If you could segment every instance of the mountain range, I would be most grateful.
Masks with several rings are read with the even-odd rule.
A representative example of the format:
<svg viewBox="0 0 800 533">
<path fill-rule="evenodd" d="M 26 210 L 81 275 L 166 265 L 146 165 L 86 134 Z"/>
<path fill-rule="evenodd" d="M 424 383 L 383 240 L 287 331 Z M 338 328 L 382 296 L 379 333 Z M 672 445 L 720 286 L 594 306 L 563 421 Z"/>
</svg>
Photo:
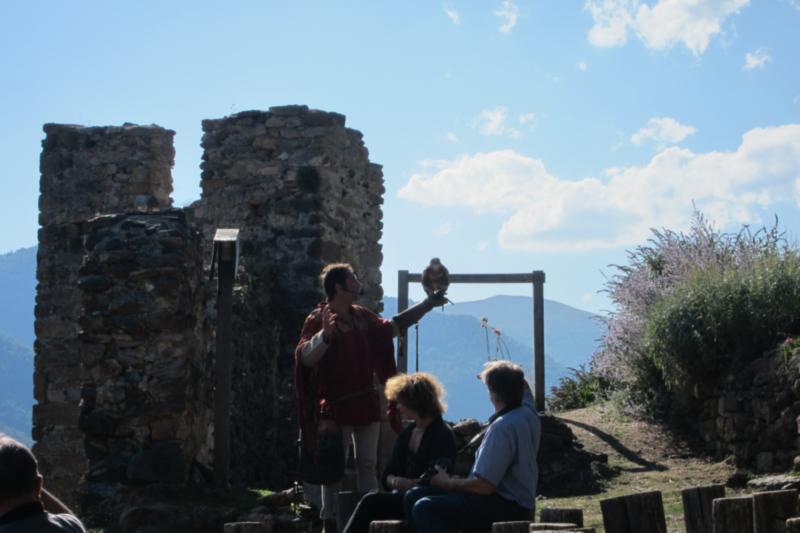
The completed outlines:
<svg viewBox="0 0 800 533">
<path fill-rule="evenodd" d="M 475 377 L 487 360 L 498 358 L 511 359 L 524 367 L 529 378 L 533 375 L 532 362 L 532 298 L 522 296 L 495 296 L 481 300 L 456 303 L 431 312 L 409 331 L 409 371 L 415 370 L 418 353 L 419 369 L 437 375 L 448 392 L 449 406 L 446 417 L 453 420 L 471 417 L 485 420 L 492 413 L 485 388 Z M 0 308 L 0 430 L 30 444 L 31 410 L 33 403 L 33 312 L 35 300 L 36 247 L 31 247 L 0 255 L 0 292 L 3 296 L 3 304 Z M 545 300 L 545 382 L 547 391 L 572 369 L 588 362 L 603 332 L 603 326 L 594 315 L 551 300 Z M 396 314 L 397 298 L 387 297 L 384 301 L 384 317 Z M 481 318 L 486 318 L 489 327 L 482 326 Z M 419 332 L 419 348 L 415 341 Z"/>
</svg>

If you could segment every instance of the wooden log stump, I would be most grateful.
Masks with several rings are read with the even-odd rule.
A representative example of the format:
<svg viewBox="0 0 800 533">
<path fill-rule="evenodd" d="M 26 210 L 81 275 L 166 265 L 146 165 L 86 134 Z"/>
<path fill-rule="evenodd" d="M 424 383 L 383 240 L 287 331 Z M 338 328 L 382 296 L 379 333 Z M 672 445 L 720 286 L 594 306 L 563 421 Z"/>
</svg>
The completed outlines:
<svg viewBox="0 0 800 533">
<path fill-rule="evenodd" d="M 662 497 L 659 491 L 628 495 L 600 501 L 604 525 L 606 533 L 667 533 Z"/>
<path fill-rule="evenodd" d="M 531 523 L 528 531 L 532 532 L 547 531 L 568 531 L 577 528 L 577 525 L 573 523 L 542 522 L 541 522 L 539 523 Z"/>
<path fill-rule="evenodd" d="M 798 515 L 798 490 L 793 489 L 789 490 L 769 491 L 753 494 L 753 533 L 784 533 L 786 529 L 786 520 Z"/>
<path fill-rule="evenodd" d="M 371 521 L 369 531 L 371 533 L 408 533 L 408 526 L 406 521 L 402 520 L 383 520 L 381 521 Z"/>
<path fill-rule="evenodd" d="M 268 525 L 261 522 L 234 522 L 232 523 L 228 523 L 223 526 L 224 533 L 271 533 Z"/>
<path fill-rule="evenodd" d="M 710 486 L 694 487 L 685 489 L 681 492 L 684 514 L 684 518 L 686 533 L 712 533 L 712 503 L 714 499 L 725 497 L 725 489 L 724 485 L 712 485 Z"/>
<path fill-rule="evenodd" d="M 509 521 L 505 522 L 496 522 L 492 524 L 491 533 L 529 533 L 531 522 L 529 521 Z"/>
<path fill-rule="evenodd" d="M 583 527 L 583 513 L 582 509 L 576 508 L 550 508 L 548 509 L 542 509 L 540 513 L 540 522 L 545 523 L 551 522 L 560 523 L 574 523 L 579 527 Z"/>
<path fill-rule="evenodd" d="M 786 533 L 800 533 L 800 518 L 791 518 L 786 520 L 785 524 L 786 528 Z"/>
<path fill-rule="evenodd" d="M 720 498 L 713 500 L 712 507 L 713 533 L 753 533 L 753 500 L 751 496 Z"/>
</svg>

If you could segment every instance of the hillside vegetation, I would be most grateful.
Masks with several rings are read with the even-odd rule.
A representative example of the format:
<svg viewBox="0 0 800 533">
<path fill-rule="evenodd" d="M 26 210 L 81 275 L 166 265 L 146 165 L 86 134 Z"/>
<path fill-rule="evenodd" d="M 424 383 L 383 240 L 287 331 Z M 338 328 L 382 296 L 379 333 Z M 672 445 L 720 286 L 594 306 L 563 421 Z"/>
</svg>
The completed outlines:
<svg viewBox="0 0 800 533">
<path fill-rule="evenodd" d="M 797 343 L 794 339 L 800 332 L 800 256 L 796 246 L 788 242 L 775 224 L 755 231 L 746 226 L 736 233 L 723 233 L 717 230 L 699 213 L 695 213 L 690 231 L 684 234 L 667 230 L 655 231 L 649 242 L 629 252 L 629 264 L 617 266 L 606 287 L 617 309 L 607 320 L 608 330 L 587 372 L 566 379 L 553 392 L 557 405 L 572 407 L 585 403 L 577 400 L 582 396 L 592 400 L 606 395 L 615 399 L 623 411 L 642 418 L 668 419 L 677 404 L 686 400 L 687 390 L 724 370 L 733 371 L 768 352 L 779 353 Z"/>
</svg>

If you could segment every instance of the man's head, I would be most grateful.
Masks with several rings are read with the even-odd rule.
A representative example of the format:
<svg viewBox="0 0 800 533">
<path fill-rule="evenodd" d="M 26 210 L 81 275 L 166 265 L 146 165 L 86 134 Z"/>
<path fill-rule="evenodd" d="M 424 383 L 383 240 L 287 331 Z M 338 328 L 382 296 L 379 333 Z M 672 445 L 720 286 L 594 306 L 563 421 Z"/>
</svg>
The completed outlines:
<svg viewBox="0 0 800 533">
<path fill-rule="evenodd" d="M 347 263 L 333 263 L 325 266 L 322 271 L 321 276 L 321 280 L 323 288 L 329 301 L 334 300 L 339 293 L 343 293 L 355 299 L 360 293 L 361 289 L 361 285 L 354 273 L 352 266 Z"/>
<path fill-rule="evenodd" d="M 496 408 L 503 409 L 501 408 L 516 407 L 521 405 L 524 392 L 526 386 L 523 369 L 518 365 L 510 361 L 501 361 L 499 360 L 486 363 L 483 370 L 478 376 L 486 385 L 490 393 L 490 396 Z"/>
<path fill-rule="evenodd" d="M 42 478 L 38 471 L 37 461 L 30 450 L 26 446 L 6 435 L 0 433 L 0 510 L 7 504 L 28 499 L 38 499 L 42 484 Z"/>
</svg>

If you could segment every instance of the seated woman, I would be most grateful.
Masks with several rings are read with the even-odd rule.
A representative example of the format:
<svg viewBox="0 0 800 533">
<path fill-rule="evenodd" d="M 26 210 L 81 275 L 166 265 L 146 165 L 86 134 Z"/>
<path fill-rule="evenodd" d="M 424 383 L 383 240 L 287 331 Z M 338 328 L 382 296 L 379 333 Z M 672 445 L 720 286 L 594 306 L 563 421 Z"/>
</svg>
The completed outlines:
<svg viewBox="0 0 800 533">
<path fill-rule="evenodd" d="M 456 447 L 453 432 L 443 420 L 442 415 L 446 407 L 444 403 L 444 388 L 432 374 L 418 372 L 410 375 L 400 374 L 389 379 L 386 384 L 386 395 L 388 400 L 395 403 L 402 418 L 412 422 L 398 435 L 391 458 L 382 477 L 382 486 L 391 492 L 375 492 L 365 495 L 358 504 L 344 529 L 344 533 L 368 533 L 371 520 L 404 520 L 403 495 L 410 487 L 427 482 L 423 474 L 434 472 L 434 465 L 449 466 L 455 461 Z"/>
</svg>

